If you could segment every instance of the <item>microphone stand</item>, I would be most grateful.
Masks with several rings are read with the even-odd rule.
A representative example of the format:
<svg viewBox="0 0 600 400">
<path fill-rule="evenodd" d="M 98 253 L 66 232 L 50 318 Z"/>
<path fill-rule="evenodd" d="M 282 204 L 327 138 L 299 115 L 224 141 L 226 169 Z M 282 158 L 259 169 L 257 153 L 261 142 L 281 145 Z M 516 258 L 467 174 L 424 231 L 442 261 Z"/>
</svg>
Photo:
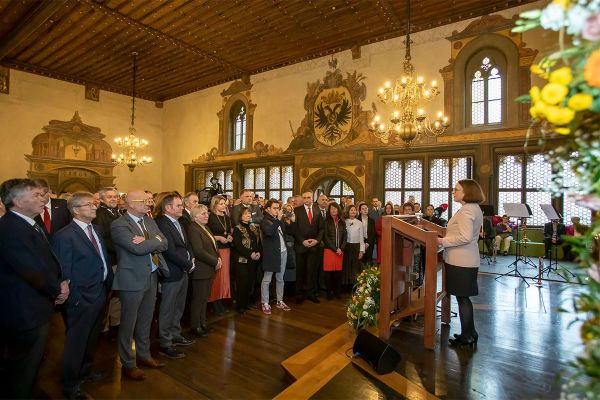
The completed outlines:
<svg viewBox="0 0 600 400">
<path fill-rule="evenodd" d="M 519 272 L 518 268 L 518 264 L 519 260 L 523 261 L 520 254 L 519 233 L 519 219 L 517 218 L 516 234 L 516 238 L 517 244 L 515 248 L 515 261 L 508 265 L 508 267 L 514 265 L 514 268 L 506 273 L 499 276 L 495 278 L 495 280 L 513 274 L 514 277 L 519 277 L 529 288 L 530 284 L 527 281 L 525 277 Z"/>
</svg>

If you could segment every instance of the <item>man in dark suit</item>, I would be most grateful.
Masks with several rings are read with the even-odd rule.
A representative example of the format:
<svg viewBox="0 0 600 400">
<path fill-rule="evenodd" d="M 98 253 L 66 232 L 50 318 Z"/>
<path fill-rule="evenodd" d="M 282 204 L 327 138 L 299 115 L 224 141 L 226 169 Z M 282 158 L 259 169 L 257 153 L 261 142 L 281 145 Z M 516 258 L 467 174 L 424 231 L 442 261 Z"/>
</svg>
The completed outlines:
<svg viewBox="0 0 600 400">
<path fill-rule="evenodd" d="M 168 248 L 163 255 L 169 267 L 170 276 L 161 278 L 161 300 L 159 314 L 160 354 L 172 359 L 184 358 L 185 354 L 174 347 L 174 345 L 188 346 L 195 343 L 181 335 L 181 319 L 185 308 L 188 285 L 188 274 L 195 268 L 192 248 L 188 240 L 187 235 L 178 220 L 184 211 L 183 202 L 179 195 L 172 193 L 163 197 L 156 210 L 158 215 L 155 220 L 160 230 L 168 241 Z"/>
<path fill-rule="evenodd" d="M 248 189 L 243 189 L 240 195 L 241 204 L 236 205 L 232 208 L 231 219 L 234 227 L 238 225 L 242 209 L 245 208 L 249 208 L 251 212 L 251 222 L 255 224 L 259 224 L 263 217 L 263 212 L 260 207 L 256 204 L 252 204 L 253 196 L 254 195 L 252 191 Z"/>
<path fill-rule="evenodd" d="M 561 223 L 558 219 L 554 219 L 544 225 L 544 236 L 545 254 L 545 258 L 550 259 L 551 255 L 552 246 L 557 246 L 563 243 L 562 235 L 566 235 L 566 229 L 565 225 Z"/>
<path fill-rule="evenodd" d="M 113 272 L 110 265 L 106 246 L 97 227 L 93 226 L 92 222 L 96 216 L 96 207 L 93 194 L 88 192 L 75 192 L 68 202 L 68 207 L 73 217 L 72 222 L 53 236 L 53 248 L 61 264 L 64 278 L 70 280 L 70 296 L 63 310 L 66 327 L 66 338 L 64 346 L 64 354 L 62 384 L 65 395 L 70 399 L 85 399 L 86 395 L 81 390 L 81 380 L 94 381 L 104 378 L 105 374 L 92 370 L 93 357 L 100 331 L 104 308 L 109 288 L 112 283 Z"/>
<path fill-rule="evenodd" d="M 97 225 L 105 244 L 108 255 L 108 262 L 113 274 L 116 270 L 117 261 L 116 256 L 116 251 L 112 240 L 110 228 L 112 222 L 119 218 L 120 214 L 118 208 L 119 195 L 116 189 L 111 187 L 105 187 L 98 191 L 100 203 L 96 211 L 96 217 L 91 223 Z M 106 324 L 103 331 L 108 331 L 111 326 L 115 332 L 120 323 L 120 301 L 117 295 L 113 295 L 110 285 L 108 287 L 110 296 L 107 313 Z"/>
<path fill-rule="evenodd" d="M 35 179 L 34 182 L 42 189 L 46 203 L 41 213 L 35 217 L 35 221 L 43 227 L 50 239 L 53 235 L 53 234 L 69 224 L 71 220 L 71 215 L 68 209 L 66 200 L 60 199 L 52 199 L 50 196 L 52 193 L 48 184 L 44 179 Z"/>
<path fill-rule="evenodd" d="M 322 217 L 320 215 L 317 207 L 313 207 L 312 192 L 309 191 L 302 194 L 304 204 L 294 209 L 296 217 L 295 246 L 297 267 L 296 294 L 297 296 L 296 303 L 300 304 L 307 298 L 316 303 L 320 302 L 317 297 L 318 285 L 318 268 L 319 262 L 318 258 L 319 250 L 318 246 L 321 240 Z"/>
<path fill-rule="evenodd" d="M 127 212 L 111 224 L 111 234 L 117 253 L 117 267 L 113 284 L 113 290 L 119 290 L 122 307 L 118 349 L 122 365 L 122 375 L 134 380 L 142 380 L 146 377 L 137 365 L 153 368 L 160 368 L 165 365 L 152 357 L 150 351 L 150 329 L 155 305 L 158 280 L 158 269 L 165 277 L 169 274 L 167 265 L 161 253 L 167 249 L 168 245 L 167 241 L 152 218 L 146 216 L 154 202 L 143 190 L 132 190 L 126 195 Z M 134 335 L 136 344 L 136 355 L 132 350 Z"/>
<path fill-rule="evenodd" d="M 369 208 L 368 214 L 371 219 L 376 222 L 377 222 L 379 218 L 383 213 L 383 208 L 381 207 L 381 203 L 377 197 L 373 197 L 371 201 L 371 205 Z"/>
<path fill-rule="evenodd" d="M 199 200 L 198 195 L 194 192 L 188 192 L 183 198 L 184 209 L 180 218 L 179 217 L 179 221 L 183 229 L 186 230 L 188 229 L 190 224 L 193 222 L 191 216 L 191 210 L 199 205 Z"/>
<path fill-rule="evenodd" d="M 12 179 L 0 185 L 0 196 L 8 211 L 0 220 L 0 338 L 2 357 L 2 364 L 0 378 L 0 388 L 6 398 L 30 398 L 35 381 L 38 367 L 42 357 L 55 304 L 63 304 L 69 295 L 68 281 L 61 279 L 61 267 L 52 250 L 44 231 L 33 219 L 41 213 L 46 202 L 43 192 L 31 179 Z"/>
</svg>

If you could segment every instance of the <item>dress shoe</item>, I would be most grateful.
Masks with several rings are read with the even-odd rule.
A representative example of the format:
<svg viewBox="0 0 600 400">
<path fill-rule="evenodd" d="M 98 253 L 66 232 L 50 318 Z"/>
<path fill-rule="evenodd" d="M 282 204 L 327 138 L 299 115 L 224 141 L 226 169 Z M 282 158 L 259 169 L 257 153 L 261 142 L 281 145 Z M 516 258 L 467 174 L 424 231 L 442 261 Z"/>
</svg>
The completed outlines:
<svg viewBox="0 0 600 400">
<path fill-rule="evenodd" d="M 153 358 L 143 359 L 138 358 L 137 360 L 137 364 L 143 366 L 156 369 L 161 368 L 165 366 L 165 364 L 160 362 L 157 360 Z"/>
<path fill-rule="evenodd" d="M 205 331 L 201 328 L 192 328 L 190 331 L 190 333 L 194 336 L 198 338 L 204 338 L 208 336 L 208 332 Z"/>
<path fill-rule="evenodd" d="M 503 256 L 507 256 L 508 255 L 508 251 L 504 251 L 503 254 Z"/>
<path fill-rule="evenodd" d="M 310 296 L 308 297 L 306 298 L 314 303 L 320 303 L 320 300 L 315 296 Z"/>
<path fill-rule="evenodd" d="M 475 344 L 477 344 L 478 338 L 478 334 L 476 331 L 475 334 L 472 336 L 474 340 Z M 454 334 L 453 336 L 458 339 L 462 338 L 461 337 L 461 335 L 459 334 Z"/>
<path fill-rule="evenodd" d="M 76 387 L 70 390 L 65 390 L 64 393 L 66 398 L 70 400 L 83 400 L 88 399 L 88 396 L 83 392 L 79 386 Z"/>
<path fill-rule="evenodd" d="M 202 326 L 201 324 L 201 328 L 207 333 L 209 333 L 213 332 L 214 329 L 204 324 Z"/>
<path fill-rule="evenodd" d="M 144 373 L 138 368 L 130 368 L 122 367 L 122 375 L 132 380 L 139 381 L 145 380 L 146 378 Z"/>
<path fill-rule="evenodd" d="M 91 371 L 90 373 L 80 379 L 82 383 L 96 382 L 102 380 L 106 378 L 108 374 L 106 372 L 102 371 Z"/>
<path fill-rule="evenodd" d="M 449 342 L 450 346 L 455 347 L 461 347 L 465 346 L 475 348 L 477 347 L 477 341 L 476 339 L 472 337 L 466 338 L 462 336 L 458 335 L 460 336 L 453 338 L 455 339 L 449 339 Z"/>
<path fill-rule="evenodd" d="M 195 343 L 195 341 L 193 340 L 188 339 L 182 336 L 181 338 L 174 339 L 172 340 L 172 344 L 175 346 L 189 346 Z"/>
<path fill-rule="evenodd" d="M 163 355 L 168 358 L 173 359 L 180 359 L 185 357 L 185 353 L 182 352 L 178 350 L 173 346 L 169 347 L 161 347 L 159 351 L 160 354 Z"/>
</svg>

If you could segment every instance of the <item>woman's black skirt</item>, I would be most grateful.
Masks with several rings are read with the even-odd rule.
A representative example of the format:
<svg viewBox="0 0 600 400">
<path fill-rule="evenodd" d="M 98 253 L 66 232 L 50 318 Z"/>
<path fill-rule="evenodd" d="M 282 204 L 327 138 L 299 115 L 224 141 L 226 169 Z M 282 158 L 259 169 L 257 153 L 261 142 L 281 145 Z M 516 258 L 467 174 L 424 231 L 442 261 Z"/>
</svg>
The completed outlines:
<svg viewBox="0 0 600 400">
<path fill-rule="evenodd" d="M 362 261 L 358 258 L 360 251 L 360 243 L 347 243 L 344 250 L 343 261 L 343 272 L 342 283 L 345 285 L 354 285 L 356 282 L 356 278 L 362 271 L 364 269 Z"/>
<path fill-rule="evenodd" d="M 469 297 L 478 295 L 478 283 L 477 285 L 478 268 L 471 268 L 455 266 L 447 263 L 445 263 L 446 291 L 448 294 L 461 297 Z"/>
</svg>

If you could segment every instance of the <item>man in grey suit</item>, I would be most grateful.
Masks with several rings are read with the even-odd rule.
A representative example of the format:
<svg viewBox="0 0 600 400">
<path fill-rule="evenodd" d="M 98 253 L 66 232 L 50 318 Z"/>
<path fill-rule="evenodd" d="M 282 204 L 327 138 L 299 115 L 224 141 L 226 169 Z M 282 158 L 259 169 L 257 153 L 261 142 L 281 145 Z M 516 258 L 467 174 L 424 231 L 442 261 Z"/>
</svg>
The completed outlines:
<svg viewBox="0 0 600 400">
<path fill-rule="evenodd" d="M 159 269 L 163 275 L 168 275 L 168 268 L 164 259 L 160 253 L 168 249 L 168 244 L 154 220 L 146 215 L 154 202 L 143 190 L 135 190 L 127 193 L 126 200 L 127 212 L 111 224 L 112 239 L 117 252 L 117 267 L 113 284 L 113 290 L 119 290 L 122 307 L 118 343 L 118 348 L 122 366 L 122 375 L 134 380 L 142 380 L 146 377 L 137 366 L 137 364 L 151 368 L 159 368 L 165 365 L 152 358 L 150 351 L 150 330 L 155 304 Z M 136 356 L 132 350 L 132 342 L 135 338 Z"/>
<path fill-rule="evenodd" d="M 233 226 L 238 226 L 240 217 L 242 209 L 246 208 L 250 209 L 251 215 L 251 222 L 255 224 L 259 224 L 263 217 L 263 212 L 261 208 L 257 205 L 253 205 L 252 202 L 254 193 L 249 189 L 245 189 L 241 191 L 240 197 L 241 203 L 233 207 L 231 215 L 231 218 Z"/>
</svg>

